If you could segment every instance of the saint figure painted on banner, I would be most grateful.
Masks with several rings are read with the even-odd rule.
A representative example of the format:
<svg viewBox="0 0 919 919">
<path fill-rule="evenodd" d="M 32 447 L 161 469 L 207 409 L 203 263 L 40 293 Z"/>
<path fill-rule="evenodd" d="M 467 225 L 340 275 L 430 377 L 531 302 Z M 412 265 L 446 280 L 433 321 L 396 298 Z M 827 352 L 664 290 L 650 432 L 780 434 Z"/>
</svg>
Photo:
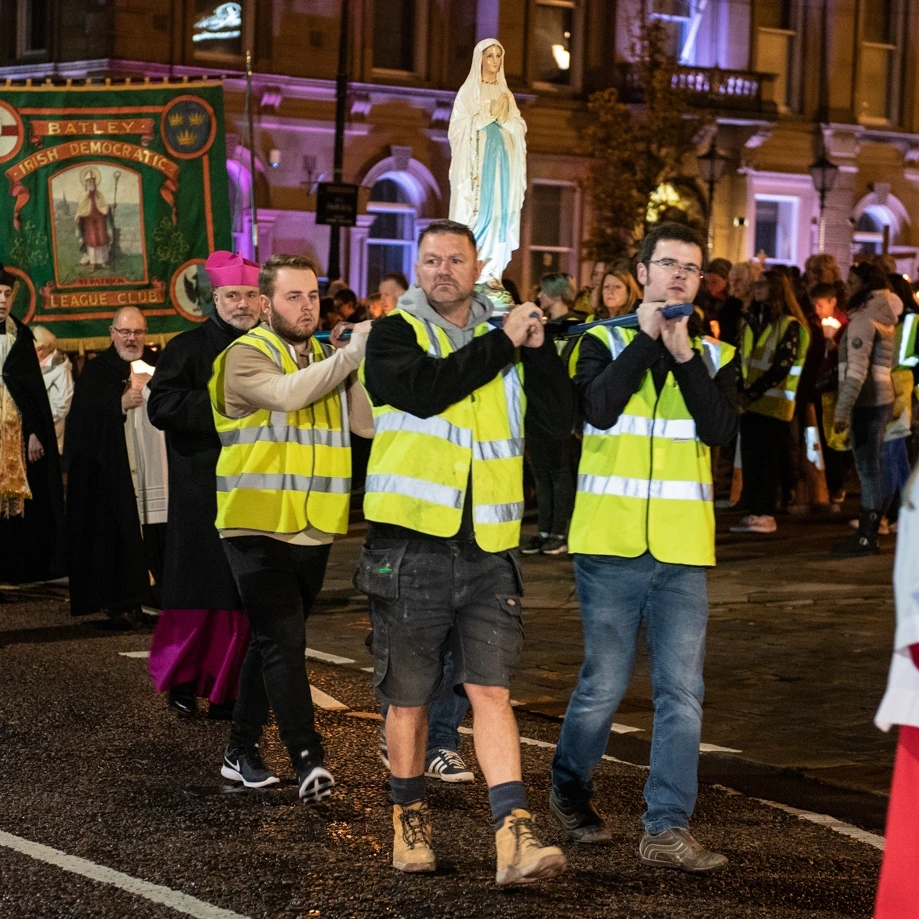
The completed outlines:
<svg viewBox="0 0 919 919">
<path fill-rule="evenodd" d="M 503 46 L 495 39 L 485 39 L 476 45 L 469 75 L 457 94 L 449 125 L 451 152 L 450 182 L 451 188 L 450 219 L 469 225 L 475 236 L 484 268 L 478 281 L 493 289 L 501 289 L 501 277 L 519 243 L 521 210 L 526 189 L 526 126 L 505 80 Z"/>
<path fill-rule="evenodd" d="M 99 188 L 101 177 L 99 170 L 95 167 L 89 166 L 81 172 L 80 177 L 84 192 L 79 202 L 75 218 L 79 244 L 83 254 L 79 264 L 90 266 L 91 270 L 107 267 L 109 263 L 111 245 L 113 237 L 110 218 L 112 209 L 106 202 Z"/>
</svg>

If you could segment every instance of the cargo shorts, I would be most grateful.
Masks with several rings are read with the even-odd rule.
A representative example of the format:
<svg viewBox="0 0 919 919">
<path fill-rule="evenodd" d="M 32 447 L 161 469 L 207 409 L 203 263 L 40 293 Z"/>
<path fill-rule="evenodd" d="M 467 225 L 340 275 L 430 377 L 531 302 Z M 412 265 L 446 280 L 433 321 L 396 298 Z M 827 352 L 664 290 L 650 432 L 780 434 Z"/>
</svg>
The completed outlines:
<svg viewBox="0 0 919 919">
<path fill-rule="evenodd" d="M 450 649 L 454 660 L 453 687 L 465 684 L 507 687 L 521 656 L 523 637 L 520 600 L 522 588 L 518 563 L 511 552 L 488 553 L 472 542 L 377 539 L 366 542 L 354 579 L 354 586 L 368 596 L 373 637 L 374 670 L 373 687 L 383 701 L 398 707 L 423 707 L 441 690 L 444 653 Z"/>
</svg>

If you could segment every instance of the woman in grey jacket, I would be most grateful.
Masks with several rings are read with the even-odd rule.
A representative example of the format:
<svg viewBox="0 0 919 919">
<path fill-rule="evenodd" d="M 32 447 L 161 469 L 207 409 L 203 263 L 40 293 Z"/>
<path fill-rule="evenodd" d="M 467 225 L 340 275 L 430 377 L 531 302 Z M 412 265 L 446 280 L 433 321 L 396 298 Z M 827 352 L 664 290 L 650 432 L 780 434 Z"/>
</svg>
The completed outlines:
<svg viewBox="0 0 919 919">
<path fill-rule="evenodd" d="M 861 511 L 857 533 L 832 549 L 835 556 L 875 555 L 878 551 L 877 534 L 883 507 L 883 489 L 881 471 L 881 454 L 885 429 L 891 418 L 894 395 L 891 372 L 894 355 L 894 330 L 898 314 L 902 311 L 902 302 L 890 289 L 887 279 L 877 266 L 864 262 L 851 267 L 847 282 L 849 297 L 849 322 L 839 342 L 839 392 L 834 418 L 834 429 L 840 433 L 849 430 L 854 459 L 861 486 Z"/>
</svg>

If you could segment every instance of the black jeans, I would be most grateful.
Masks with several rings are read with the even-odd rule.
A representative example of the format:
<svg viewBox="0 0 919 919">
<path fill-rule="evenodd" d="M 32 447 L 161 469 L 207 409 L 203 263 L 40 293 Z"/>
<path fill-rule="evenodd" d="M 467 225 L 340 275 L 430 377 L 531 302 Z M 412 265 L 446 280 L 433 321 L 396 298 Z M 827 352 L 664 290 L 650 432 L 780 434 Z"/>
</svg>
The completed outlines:
<svg viewBox="0 0 919 919">
<path fill-rule="evenodd" d="M 251 640 L 241 671 L 239 696 L 235 705 L 229 747 L 250 747 L 258 742 L 271 708 L 275 713 L 281 739 L 287 748 L 295 767 L 300 764 L 303 752 L 311 764 L 320 764 L 324 757 L 321 739 L 315 728 L 314 712 L 305 664 L 305 620 L 322 586 L 331 545 L 313 546 L 293 545 L 265 536 L 243 536 L 222 540 L 250 624 Z"/>
<path fill-rule="evenodd" d="M 574 506 L 575 490 L 571 461 L 571 438 L 560 439 L 548 439 L 536 435 L 527 439 L 527 447 L 537 491 L 538 519 L 539 532 L 565 538 Z"/>
<path fill-rule="evenodd" d="M 789 422 L 747 411 L 740 419 L 741 453 L 743 472 L 743 492 L 741 504 L 748 513 L 759 516 L 774 516 L 776 509 L 776 494 L 781 480 L 785 456 L 789 448 Z"/>
</svg>

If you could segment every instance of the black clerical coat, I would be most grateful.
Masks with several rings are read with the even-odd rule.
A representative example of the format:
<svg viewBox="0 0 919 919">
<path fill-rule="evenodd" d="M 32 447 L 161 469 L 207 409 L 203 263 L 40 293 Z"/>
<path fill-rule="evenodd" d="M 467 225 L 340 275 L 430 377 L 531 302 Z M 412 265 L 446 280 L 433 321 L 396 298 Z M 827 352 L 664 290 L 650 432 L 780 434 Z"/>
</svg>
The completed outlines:
<svg viewBox="0 0 919 919">
<path fill-rule="evenodd" d="M 169 502 L 162 601 L 165 609 L 240 609 L 242 605 L 216 529 L 216 467 L 221 445 L 215 429 L 208 389 L 214 358 L 243 333 L 212 316 L 198 328 L 183 333 L 170 341 L 161 355 L 149 390 L 148 413 L 151 423 L 165 432 L 169 467 Z"/>
<path fill-rule="evenodd" d="M 26 460 L 26 471 L 32 499 L 25 502 L 24 516 L 0 520 L 0 580 L 16 583 L 61 576 L 64 572 L 64 506 L 60 462 L 52 415 L 31 331 L 13 316 L 17 329 L 17 337 L 4 362 L 2 370 L 3 380 L 21 416 L 23 439 L 27 451 L 30 434 L 35 434 L 44 449 L 44 456 L 35 463 Z"/>
<path fill-rule="evenodd" d="M 125 437 L 125 415 L 120 402 L 130 378 L 130 362 L 122 360 L 113 346 L 86 364 L 75 383 L 74 396 L 65 427 L 65 456 L 68 471 L 67 494 L 67 564 L 70 583 L 71 614 L 82 615 L 104 609 L 124 609 L 151 602 L 149 575 Z M 155 362 L 154 354 L 145 350 L 143 360 L 151 364 Z"/>
</svg>

